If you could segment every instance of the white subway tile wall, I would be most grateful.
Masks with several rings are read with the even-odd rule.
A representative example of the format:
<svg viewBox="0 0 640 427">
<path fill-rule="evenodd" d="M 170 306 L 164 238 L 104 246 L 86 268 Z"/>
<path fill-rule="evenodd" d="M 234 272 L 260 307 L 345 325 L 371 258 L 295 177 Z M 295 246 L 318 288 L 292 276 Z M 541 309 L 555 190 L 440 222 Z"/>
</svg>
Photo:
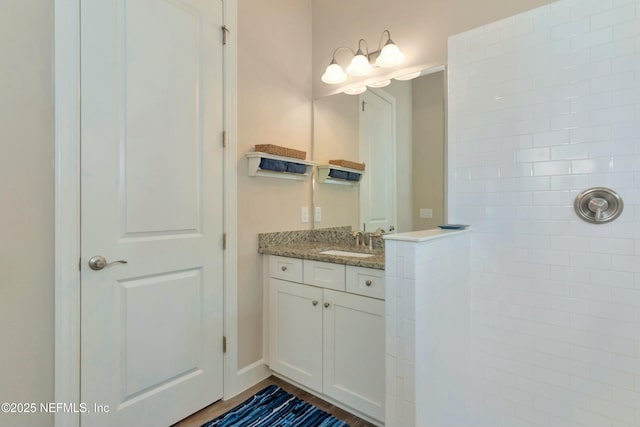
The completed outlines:
<svg viewBox="0 0 640 427">
<path fill-rule="evenodd" d="M 469 378 L 470 313 L 469 308 L 471 298 L 469 274 L 470 256 L 470 233 L 460 233 L 442 238 L 420 242 L 386 240 L 385 244 L 386 334 L 386 404 L 385 427 L 407 427 L 438 426 L 450 421 L 454 425 L 462 425 L 468 422 L 466 407 Z"/>
<path fill-rule="evenodd" d="M 551 427 L 623 427 L 640 426 L 640 0 L 564 0 L 452 37 L 449 42 L 449 200 L 450 222 L 472 223 L 472 353 L 474 414 L 465 426 Z M 572 210 L 575 195 L 592 186 L 612 187 L 624 198 L 626 210 L 615 222 L 598 226 L 581 222 Z M 458 427 L 454 422 L 442 422 L 438 427 Z"/>
</svg>

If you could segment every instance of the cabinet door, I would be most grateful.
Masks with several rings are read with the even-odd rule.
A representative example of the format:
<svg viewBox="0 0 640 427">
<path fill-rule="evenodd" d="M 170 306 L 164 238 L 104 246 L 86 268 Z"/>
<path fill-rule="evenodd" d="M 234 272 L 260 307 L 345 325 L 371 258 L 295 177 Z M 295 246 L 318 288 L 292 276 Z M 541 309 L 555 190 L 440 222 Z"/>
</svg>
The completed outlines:
<svg viewBox="0 0 640 427">
<path fill-rule="evenodd" d="M 270 334 L 269 338 L 270 366 L 272 370 L 321 393 L 322 386 L 322 289 L 300 284 L 270 278 L 270 303 L 269 312 Z"/>
<path fill-rule="evenodd" d="M 323 359 L 324 363 L 323 382 L 323 393 L 378 420 L 384 420 L 385 368 L 384 358 L 385 350 L 385 330 L 384 301 L 335 291 L 324 290 L 323 343 Z"/>
</svg>

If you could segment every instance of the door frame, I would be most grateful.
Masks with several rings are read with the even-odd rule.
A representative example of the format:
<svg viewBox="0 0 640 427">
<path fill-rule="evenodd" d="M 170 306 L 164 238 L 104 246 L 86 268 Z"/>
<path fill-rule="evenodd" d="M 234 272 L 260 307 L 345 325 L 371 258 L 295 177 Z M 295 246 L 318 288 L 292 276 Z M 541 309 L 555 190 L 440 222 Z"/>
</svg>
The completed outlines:
<svg viewBox="0 0 640 427">
<path fill-rule="evenodd" d="M 55 207 L 54 224 L 55 242 L 54 251 L 55 281 L 54 300 L 55 311 L 54 318 L 54 401 L 79 404 L 80 400 L 80 248 L 80 137 L 80 0 L 54 0 L 54 86 L 55 94 L 54 169 Z M 237 0 L 221 0 L 223 4 L 223 21 L 226 27 L 235 31 L 229 32 L 223 54 L 224 62 L 223 80 L 224 122 L 228 140 L 224 155 L 223 224 L 227 237 L 227 247 L 224 253 L 223 290 L 224 330 L 228 349 L 223 358 L 223 399 L 228 399 L 252 384 L 255 376 L 245 370 L 238 372 L 237 299 L 237 44 Z M 71 412 L 56 412 L 55 417 L 55 427 L 69 426 L 76 427 L 80 426 L 80 414 Z"/>
</svg>

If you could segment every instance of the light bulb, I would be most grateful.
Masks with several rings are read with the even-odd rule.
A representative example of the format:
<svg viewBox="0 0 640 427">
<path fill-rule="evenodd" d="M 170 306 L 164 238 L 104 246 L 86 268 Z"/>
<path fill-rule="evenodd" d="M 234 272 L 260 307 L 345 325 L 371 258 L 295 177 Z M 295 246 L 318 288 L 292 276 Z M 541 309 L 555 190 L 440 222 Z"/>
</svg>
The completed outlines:
<svg viewBox="0 0 640 427">
<path fill-rule="evenodd" d="M 384 68 L 388 68 L 396 66 L 402 64 L 405 60 L 405 56 L 393 42 L 389 41 L 383 48 L 380 53 L 380 54 L 376 60 L 377 65 Z"/>
<path fill-rule="evenodd" d="M 366 86 L 361 86 L 363 87 L 357 87 L 345 90 L 344 93 L 350 95 L 358 95 L 365 92 L 366 90 Z"/>
<path fill-rule="evenodd" d="M 373 69 L 367 57 L 360 51 L 358 51 L 347 68 L 347 73 L 353 76 L 364 76 L 370 74 L 373 70 Z"/>
<path fill-rule="evenodd" d="M 324 83 L 331 84 L 336 84 L 344 82 L 347 78 L 347 76 L 339 65 L 334 60 L 326 69 L 325 73 L 322 75 L 321 79 Z"/>
<path fill-rule="evenodd" d="M 387 86 L 392 82 L 389 80 L 384 80 L 376 82 L 366 85 L 372 88 L 382 88 Z"/>
</svg>

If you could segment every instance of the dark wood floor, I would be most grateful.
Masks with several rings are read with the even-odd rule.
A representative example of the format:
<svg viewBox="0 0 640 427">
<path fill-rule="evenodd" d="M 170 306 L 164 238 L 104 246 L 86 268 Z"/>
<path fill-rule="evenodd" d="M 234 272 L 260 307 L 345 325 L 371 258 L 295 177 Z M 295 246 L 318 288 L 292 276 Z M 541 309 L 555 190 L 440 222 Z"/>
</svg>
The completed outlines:
<svg viewBox="0 0 640 427">
<path fill-rule="evenodd" d="M 272 376 L 271 377 L 259 383 L 237 396 L 226 401 L 220 401 L 209 406 L 172 426 L 173 427 L 199 427 L 206 422 L 211 420 L 226 412 L 244 401 L 259 391 L 268 386 L 274 384 L 279 386 L 289 393 L 317 407 L 341 420 L 345 421 L 350 427 L 374 427 L 376 426 L 355 416 L 337 407 L 276 377 Z"/>
</svg>

